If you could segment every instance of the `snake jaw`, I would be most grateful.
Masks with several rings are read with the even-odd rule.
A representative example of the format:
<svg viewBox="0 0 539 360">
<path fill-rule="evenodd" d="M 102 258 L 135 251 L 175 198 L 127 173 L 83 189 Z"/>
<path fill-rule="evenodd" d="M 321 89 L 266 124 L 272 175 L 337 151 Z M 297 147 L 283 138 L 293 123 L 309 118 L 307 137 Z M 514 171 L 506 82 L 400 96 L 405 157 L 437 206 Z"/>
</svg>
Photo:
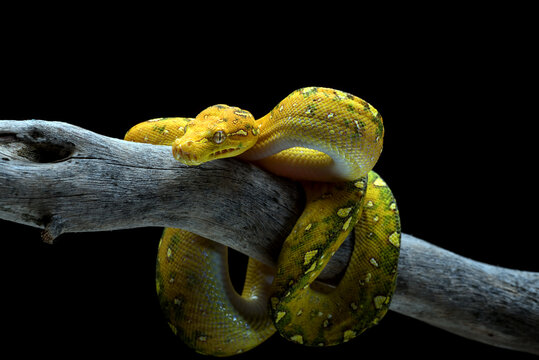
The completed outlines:
<svg viewBox="0 0 539 360">
<path fill-rule="evenodd" d="M 172 150 L 174 158 L 184 164 L 190 166 L 197 166 L 205 162 L 223 158 L 233 157 L 238 155 L 244 151 L 244 150 L 238 147 L 233 147 L 219 148 L 217 151 L 210 146 L 207 141 L 202 141 L 196 142 L 190 141 L 184 142 L 177 139 L 173 145 Z"/>
<path fill-rule="evenodd" d="M 225 149 L 219 150 L 210 154 L 210 157 L 214 158 L 214 159 L 226 157 L 236 156 L 236 154 L 232 152 L 234 152 L 240 149 L 237 148 L 228 148 L 230 149 Z M 227 154 L 228 152 L 228 156 L 223 156 L 221 155 Z"/>
</svg>

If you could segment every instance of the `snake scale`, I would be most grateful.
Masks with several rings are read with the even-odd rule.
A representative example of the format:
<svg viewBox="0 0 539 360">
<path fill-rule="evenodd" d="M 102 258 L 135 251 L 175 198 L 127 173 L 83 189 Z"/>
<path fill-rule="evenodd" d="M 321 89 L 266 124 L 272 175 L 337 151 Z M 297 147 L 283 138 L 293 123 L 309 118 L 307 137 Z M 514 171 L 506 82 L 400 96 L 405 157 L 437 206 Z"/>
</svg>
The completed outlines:
<svg viewBox="0 0 539 360">
<path fill-rule="evenodd" d="M 216 159 L 237 156 L 276 174 L 300 181 L 305 191 L 306 203 L 304 210 L 282 247 L 275 269 L 249 258 L 243 292 L 239 295 L 232 286 L 228 271 L 227 247 L 180 229 L 166 228 L 159 243 L 156 277 L 156 286 L 161 306 L 173 332 L 197 352 L 217 356 L 228 356 L 246 351 L 258 345 L 277 331 L 288 340 L 308 346 L 328 346 L 347 342 L 378 322 L 386 314 L 395 287 L 400 244 L 400 223 L 396 202 L 384 180 L 371 170 L 379 158 L 382 148 L 384 131 L 382 118 L 374 107 L 356 96 L 337 90 L 319 87 L 309 87 L 294 91 L 262 118 L 256 120 L 248 111 L 222 104 L 209 107 L 192 119 L 176 117 L 152 119 L 134 126 L 126 135 L 125 140 L 172 146 L 172 155 L 183 164 L 194 166 Z M 338 285 L 330 287 L 315 281 L 332 256 L 354 228 L 354 243 L 351 259 Z"/>
</svg>

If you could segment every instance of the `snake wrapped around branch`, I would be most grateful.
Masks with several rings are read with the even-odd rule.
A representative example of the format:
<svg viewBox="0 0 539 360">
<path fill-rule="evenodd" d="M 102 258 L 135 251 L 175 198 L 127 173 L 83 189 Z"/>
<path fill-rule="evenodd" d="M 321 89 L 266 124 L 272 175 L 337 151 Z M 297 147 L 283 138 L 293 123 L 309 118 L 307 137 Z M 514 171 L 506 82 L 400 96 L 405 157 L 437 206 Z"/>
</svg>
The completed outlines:
<svg viewBox="0 0 539 360">
<path fill-rule="evenodd" d="M 284 242 L 275 268 L 249 258 L 242 294 L 236 292 L 230 280 L 226 247 L 184 230 L 165 228 L 158 250 L 156 285 L 161 305 L 173 332 L 197 352 L 217 356 L 229 356 L 252 349 L 276 332 L 290 341 L 309 346 L 329 346 L 347 342 L 381 320 L 387 311 L 395 287 L 400 244 L 400 223 L 396 202 L 385 181 L 372 170 L 382 151 L 384 130 L 382 118 L 375 108 L 356 96 L 337 90 L 319 87 L 309 87 L 294 91 L 262 118 L 256 120 L 248 111 L 222 104 L 209 107 L 193 118 L 174 117 L 153 119 L 134 126 L 125 136 L 125 140 L 172 146 L 172 155 L 182 163 L 191 166 L 218 159 L 237 156 L 278 175 L 301 181 L 306 197 L 305 209 Z M 314 281 L 352 230 L 354 242 L 352 254 L 343 276 L 335 287 L 324 286 Z"/>
</svg>

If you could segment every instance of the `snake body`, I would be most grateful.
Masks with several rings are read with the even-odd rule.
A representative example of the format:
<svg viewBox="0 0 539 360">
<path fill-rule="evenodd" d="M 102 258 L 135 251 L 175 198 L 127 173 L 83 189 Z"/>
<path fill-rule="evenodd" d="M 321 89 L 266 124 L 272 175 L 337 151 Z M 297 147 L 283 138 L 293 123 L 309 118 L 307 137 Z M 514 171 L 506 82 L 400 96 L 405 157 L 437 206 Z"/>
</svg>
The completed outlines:
<svg viewBox="0 0 539 360">
<path fill-rule="evenodd" d="M 277 330 L 283 337 L 300 344 L 312 346 L 329 346 L 348 341 L 379 321 L 386 314 L 395 286 L 400 243 L 400 222 L 396 203 L 386 183 L 371 170 L 381 154 L 384 131 L 382 119 L 374 107 L 356 96 L 337 90 L 318 87 L 310 87 L 297 90 L 284 99 L 265 116 L 257 120 L 248 111 L 225 105 L 215 105 L 203 111 L 195 118 L 162 118 L 150 120 L 134 126 L 126 135 L 126 140 L 172 146 L 173 156 L 184 164 L 195 165 L 221 158 L 236 156 L 256 164 L 276 174 L 301 181 L 306 195 L 305 209 L 284 243 L 275 269 L 250 258 L 242 294 L 237 294 L 229 279 L 226 247 L 181 229 L 165 228 L 158 250 L 156 285 L 161 305 L 173 332 L 198 352 L 218 356 L 227 356 L 246 351 L 260 344 Z M 350 261 L 338 285 L 334 288 L 315 282 L 317 277 L 353 228 L 354 246 Z"/>
</svg>

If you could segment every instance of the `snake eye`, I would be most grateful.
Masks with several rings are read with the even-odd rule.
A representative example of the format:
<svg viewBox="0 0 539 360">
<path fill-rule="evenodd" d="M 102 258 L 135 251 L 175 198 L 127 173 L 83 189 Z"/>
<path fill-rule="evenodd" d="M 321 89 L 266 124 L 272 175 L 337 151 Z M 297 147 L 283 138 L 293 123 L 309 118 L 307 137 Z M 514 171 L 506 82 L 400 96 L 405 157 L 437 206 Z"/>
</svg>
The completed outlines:
<svg viewBox="0 0 539 360">
<path fill-rule="evenodd" d="M 216 131 L 213 136 L 212 140 L 214 143 L 219 144 L 223 142 L 225 140 L 226 136 L 224 132 L 225 131 Z"/>
</svg>

